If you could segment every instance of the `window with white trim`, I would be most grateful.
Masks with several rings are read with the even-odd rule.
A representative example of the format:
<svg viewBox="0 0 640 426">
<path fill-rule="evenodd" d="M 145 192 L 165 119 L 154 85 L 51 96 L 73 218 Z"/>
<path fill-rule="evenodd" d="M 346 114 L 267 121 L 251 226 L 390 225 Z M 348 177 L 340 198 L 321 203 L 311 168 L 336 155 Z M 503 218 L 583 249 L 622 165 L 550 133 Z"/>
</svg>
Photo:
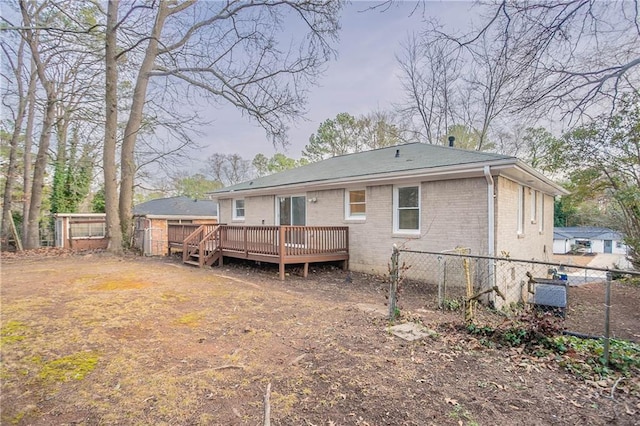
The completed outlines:
<svg viewBox="0 0 640 426">
<path fill-rule="evenodd" d="M 531 211 L 531 222 L 532 224 L 536 223 L 537 219 L 537 214 L 538 204 L 537 206 L 538 191 L 531 189 L 530 192 L 531 197 L 530 201 Z"/>
<path fill-rule="evenodd" d="M 245 200 L 243 199 L 234 199 L 233 202 L 233 210 L 232 219 L 235 220 L 244 220 L 245 218 Z"/>
<path fill-rule="evenodd" d="M 366 190 L 362 189 L 358 190 L 345 190 L 345 218 L 355 220 L 362 220 L 366 219 Z"/>
<path fill-rule="evenodd" d="M 69 234 L 71 239 L 103 238 L 105 237 L 106 233 L 106 223 L 103 221 L 80 221 L 76 222 L 70 222 L 69 227 Z"/>
<path fill-rule="evenodd" d="M 540 194 L 540 200 L 539 205 L 540 203 L 539 222 L 539 231 L 540 233 L 544 232 L 544 214 L 545 210 L 544 205 L 544 194 Z"/>
<path fill-rule="evenodd" d="M 525 190 L 524 186 L 520 185 L 518 189 L 518 194 L 517 217 L 517 235 L 524 235 L 525 209 Z"/>
<path fill-rule="evenodd" d="M 416 186 L 398 186 L 394 187 L 393 198 L 393 207 L 394 211 L 393 218 L 394 232 L 401 233 L 420 234 L 420 218 L 421 214 L 420 201 L 420 185 Z"/>
</svg>

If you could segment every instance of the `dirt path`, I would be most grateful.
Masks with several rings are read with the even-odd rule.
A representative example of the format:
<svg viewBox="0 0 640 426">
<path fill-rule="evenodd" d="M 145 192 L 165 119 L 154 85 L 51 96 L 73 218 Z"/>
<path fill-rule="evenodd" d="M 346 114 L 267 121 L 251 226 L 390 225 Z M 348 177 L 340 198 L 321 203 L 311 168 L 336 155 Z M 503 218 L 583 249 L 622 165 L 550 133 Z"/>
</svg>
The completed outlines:
<svg viewBox="0 0 640 426">
<path fill-rule="evenodd" d="M 72 424 L 261 425 L 265 388 L 271 383 L 271 412 L 273 425 L 458 425 L 637 424 L 640 413 L 640 398 L 626 381 L 618 383 L 611 400 L 611 383 L 586 383 L 565 372 L 555 363 L 526 356 L 521 350 L 490 350 L 454 327 L 460 315 L 421 310 L 418 296 L 405 298 L 407 314 L 438 333 L 427 340 L 408 343 L 389 334 L 383 314 L 384 290 L 379 278 L 355 274 L 348 283 L 344 271 L 312 270 L 308 280 L 291 275 L 283 284 L 269 268 L 259 271 L 241 267 L 205 270 L 187 267 L 165 259 L 115 258 L 101 253 L 88 256 L 2 259 L 2 341 L 1 394 L 2 424 L 35 425 Z"/>
</svg>

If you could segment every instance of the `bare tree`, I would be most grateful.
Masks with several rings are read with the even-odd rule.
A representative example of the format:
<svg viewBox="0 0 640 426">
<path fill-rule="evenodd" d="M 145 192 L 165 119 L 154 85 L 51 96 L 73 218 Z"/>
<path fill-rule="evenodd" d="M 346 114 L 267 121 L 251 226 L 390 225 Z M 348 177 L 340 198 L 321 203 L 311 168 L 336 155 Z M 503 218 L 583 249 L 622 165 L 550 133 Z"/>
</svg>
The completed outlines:
<svg viewBox="0 0 640 426">
<path fill-rule="evenodd" d="M 23 36 L 29 46 L 39 81 L 44 89 L 46 96 L 46 103 L 36 158 L 34 165 L 30 204 L 28 214 L 23 220 L 27 223 L 24 244 L 25 249 L 39 248 L 39 224 L 41 207 L 43 196 L 44 178 L 48 160 L 48 151 L 55 118 L 55 108 L 57 96 L 53 82 L 46 73 L 46 64 L 41 54 L 40 37 L 40 31 L 34 23 L 32 18 L 38 16 L 43 9 L 43 5 L 37 6 L 21 0 L 20 7 L 24 28 Z"/>
<path fill-rule="evenodd" d="M 119 254 L 123 248 L 123 241 L 120 226 L 120 217 L 118 213 L 118 188 L 116 159 L 117 129 L 118 124 L 117 117 L 118 112 L 117 103 L 117 84 L 118 80 L 117 65 L 117 41 L 116 34 L 118 18 L 118 0 L 110 0 L 108 4 L 105 37 L 105 105 L 106 109 L 105 122 L 105 138 L 103 148 L 103 166 L 105 193 L 106 230 L 108 241 L 108 251 Z"/>
<path fill-rule="evenodd" d="M 123 233 L 127 235 L 130 231 L 132 199 L 136 166 L 134 153 L 137 139 L 141 126 L 148 88 L 152 78 L 159 84 L 183 84 L 211 97 L 212 101 L 230 103 L 262 126 L 275 143 L 284 143 L 288 119 L 296 117 L 303 113 L 306 86 L 315 79 L 333 52 L 329 43 L 336 38 L 338 27 L 337 19 L 341 4 L 337 1 L 308 0 L 293 2 L 277 2 L 263 1 L 199 2 L 187 0 L 182 2 L 159 2 L 151 8 L 136 5 L 126 13 L 120 28 L 132 44 L 124 50 L 135 57 L 139 47 L 144 47 L 135 79 L 135 87 L 121 151 L 121 179 L 119 211 Z M 299 19 L 307 28 L 308 34 L 300 40 L 291 39 L 291 48 L 282 51 L 279 40 L 292 19 Z M 145 13 L 148 18 L 153 13 L 153 21 L 147 32 L 127 24 L 126 17 L 144 20 Z"/>
<path fill-rule="evenodd" d="M 485 20 L 480 26 L 461 36 L 441 33 L 464 49 L 470 48 L 488 38 L 497 42 L 504 51 L 508 66 L 518 77 L 521 84 L 514 97 L 513 108 L 519 110 L 537 110 L 544 113 L 557 111 L 572 121 L 588 119 L 608 105 L 612 111 L 623 94 L 638 90 L 640 86 L 640 14 L 637 1 L 598 2 L 587 0 L 568 0 L 557 2 L 538 0 L 526 2 L 513 2 L 503 0 L 494 2 L 485 9 Z"/>
<path fill-rule="evenodd" d="M 405 102 L 399 107 L 400 113 L 414 122 L 415 131 L 420 139 L 428 143 L 438 143 L 446 133 L 450 125 L 455 122 L 454 115 L 456 101 L 455 86 L 459 78 L 460 59 L 451 45 L 447 40 L 442 38 L 429 40 L 413 35 L 403 44 L 403 53 L 396 57 L 402 71 L 401 83 L 406 95 Z"/>
<path fill-rule="evenodd" d="M 468 149 L 484 150 L 488 148 L 488 139 L 496 120 L 510 113 L 514 95 L 519 84 L 518 72 L 510 67 L 509 54 L 510 41 L 498 42 L 483 33 L 475 43 L 462 46 L 443 33 L 437 23 L 429 23 L 427 28 L 420 37 L 413 36 L 404 46 L 404 55 L 397 58 L 403 72 L 402 82 L 406 95 L 406 100 L 399 110 L 406 116 L 412 117 L 417 126 L 417 132 L 429 143 L 442 143 L 453 129 L 466 128 L 477 136 L 475 146 Z M 505 36 L 499 33 L 498 39 Z"/>
<path fill-rule="evenodd" d="M 233 185 L 251 179 L 253 172 L 251 162 L 243 158 L 238 154 L 225 155 L 216 153 L 208 157 L 206 166 L 203 172 L 211 178 L 225 186 Z"/>
<path fill-rule="evenodd" d="M 368 150 L 381 148 L 395 145 L 414 140 L 413 136 L 409 130 L 406 122 L 403 122 L 397 115 L 390 111 L 378 110 L 362 116 L 358 120 L 361 130 L 362 150 Z"/>
<path fill-rule="evenodd" d="M 10 47 L 6 43 L 2 42 L 2 48 L 5 59 L 9 64 L 12 75 L 4 76 L 5 82 L 10 81 L 12 76 L 15 80 L 16 86 L 16 91 L 15 95 L 18 101 L 17 109 L 14 113 L 13 122 L 13 131 L 11 136 L 9 158 L 5 180 L 3 203 L 2 221 L 0 225 L 0 236 L 7 236 L 11 223 L 13 189 L 16 184 L 17 177 L 18 151 L 19 140 L 22 132 L 23 121 L 27 107 L 27 98 L 24 88 L 23 74 L 24 72 L 24 51 L 25 43 L 21 38 L 17 52 L 9 52 Z M 15 64 L 13 60 L 14 54 L 16 59 Z M 3 94 L 3 103 L 5 98 Z"/>
<path fill-rule="evenodd" d="M 27 232 L 28 222 L 25 220 L 28 216 L 30 208 L 32 180 L 32 160 L 33 130 L 35 125 L 36 113 L 35 115 L 36 97 L 37 73 L 33 57 L 31 57 L 30 64 L 30 70 L 29 82 L 27 92 L 27 107 L 26 114 L 27 118 L 24 136 L 23 149 L 23 166 L 24 170 L 23 175 L 23 226 L 22 231 L 23 239 Z"/>
</svg>

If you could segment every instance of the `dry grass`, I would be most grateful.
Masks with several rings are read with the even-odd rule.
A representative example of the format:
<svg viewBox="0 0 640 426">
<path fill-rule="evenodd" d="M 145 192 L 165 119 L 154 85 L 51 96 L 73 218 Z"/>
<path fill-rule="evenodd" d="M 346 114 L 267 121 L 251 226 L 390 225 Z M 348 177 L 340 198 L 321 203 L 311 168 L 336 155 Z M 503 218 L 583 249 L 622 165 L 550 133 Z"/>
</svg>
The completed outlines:
<svg viewBox="0 0 640 426">
<path fill-rule="evenodd" d="M 556 419 L 558 423 L 604 424 L 609 419 L 602 416 L 617 410 L 619 425 L 634 419 L 609 400 L 598 401 L 597 410 L 588 407 L 593 391 L 571 381 L 563 372 L 545 366 L 544 378 L 516 355 L 513 361 L 502 353 L 484 350 L 464 336 L 439 334 L 427 341 L 406 344 L 385 332 L 386 321 L 374 313 L 357 309 L 358 303 L 381 304 L 385 297 L 374 281 L 345 286 L 344 277 L 322 282 L 292 278 L 283 283 L 269 277 L 256 280 L 215 275 L 217 271 L 194 269 L 151 259 L 119 259 L 106 256 L 13 260 L 2 265 L 1 424 L 168 425 L 260 424 L 262 416 L 262 401 L 267 384 L 272 383 L 271 411 L 275 424 L 467 424 L 530 423 L 531 413 L 520 409 L 522 398 L 535 404 L 541 424 Z M 570 398 L 586 407 L 580 410 L 555 396 L 581 394 Z M 443 321 L 442 315 L 426 311 L 421 321 Z M 481 388 L 475 383 L 498 383 L 500 387 Z"/>
</svg>

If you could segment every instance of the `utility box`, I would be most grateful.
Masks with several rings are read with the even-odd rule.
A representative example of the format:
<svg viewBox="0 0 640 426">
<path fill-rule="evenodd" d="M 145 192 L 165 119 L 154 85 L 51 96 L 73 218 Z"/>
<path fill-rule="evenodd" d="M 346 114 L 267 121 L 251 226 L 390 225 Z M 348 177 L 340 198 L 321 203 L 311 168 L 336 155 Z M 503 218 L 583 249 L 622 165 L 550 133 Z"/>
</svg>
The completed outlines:
<svg viewBox="0 0 640 426">
<path fill-rule="evenodd" d="M 566 310 L 568 303 L 568 281 L 564 280 L 540 278 L 534 278 L 535 284 L 534 289 L 533 304 L 537 307 L 544 311 L 548 311 L 560 314 L 563 318 L 566 317 Z"/>
</svg>

